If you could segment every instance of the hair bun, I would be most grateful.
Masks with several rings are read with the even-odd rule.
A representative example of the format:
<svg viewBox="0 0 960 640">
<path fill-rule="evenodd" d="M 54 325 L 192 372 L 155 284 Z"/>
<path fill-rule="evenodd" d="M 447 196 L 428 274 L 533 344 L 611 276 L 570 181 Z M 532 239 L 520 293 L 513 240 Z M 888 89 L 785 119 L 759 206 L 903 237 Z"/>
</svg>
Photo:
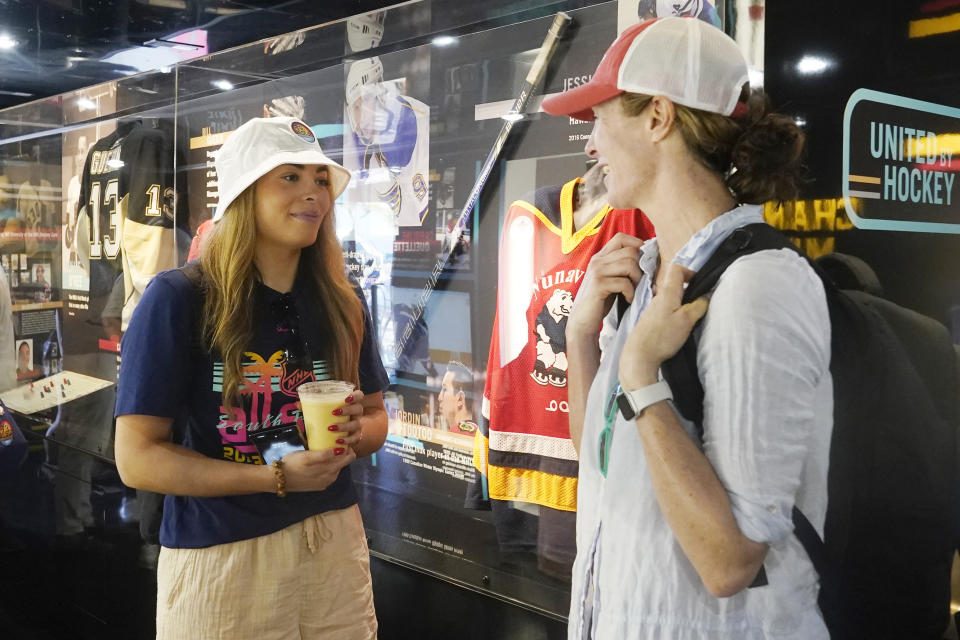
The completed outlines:
<svg viewBox="0 0 960 640">
<path fill-rule="evenodd" d="M 770 112 L 768 99 L 762 92 L 753 92 L 749 102 L 750 109 L 743 121 L 743 131 L 731 150 L 731 163 L 736 169 L 726 181 L 741 202 L 760 203 L 771 200 L 791 200 L 797 197 L 803 173 L 802 157 L 805 139 L 804 133 L 790 117 Z"/>
</svg>

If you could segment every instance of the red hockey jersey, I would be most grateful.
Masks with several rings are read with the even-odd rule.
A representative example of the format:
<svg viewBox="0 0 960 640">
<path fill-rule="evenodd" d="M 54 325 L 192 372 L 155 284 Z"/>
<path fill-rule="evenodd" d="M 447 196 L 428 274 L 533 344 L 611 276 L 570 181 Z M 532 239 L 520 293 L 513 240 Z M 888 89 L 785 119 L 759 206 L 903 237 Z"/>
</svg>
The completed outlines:
<svg viewBox="0 0 960 640">
<path fill-rule="evenodd" d="M 489 354 L 481 424 L 475 442 L 474 465 L 487 479 L 490 499 L 522 501 L 575 512 L 578 459 L 569 434 L 566 375 L 567 371 L 565 329 L 571 306 L 582 282 L 589 260 L 619 231 L 644 239 L 654 236 L 652 225 L 639 210 L 614 210 L 605 205 L 579 230 L 574 231 L 573 214 L 577 178 L 565 184 L 538 189 L 530 200 L 518 200 L 510 206 L 501 232 L 497 308 Z"/>
</svg>

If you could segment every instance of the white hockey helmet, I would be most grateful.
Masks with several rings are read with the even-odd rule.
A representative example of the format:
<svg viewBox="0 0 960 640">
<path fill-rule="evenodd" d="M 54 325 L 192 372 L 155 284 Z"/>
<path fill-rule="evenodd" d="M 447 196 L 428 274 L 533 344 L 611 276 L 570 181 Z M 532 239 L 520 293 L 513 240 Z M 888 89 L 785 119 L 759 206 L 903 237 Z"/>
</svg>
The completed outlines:
<svg viewBox="0 0 960 640">
<path fill-rule="evenodd" d="M 383 78 L 383 66 L 378 56 L 354 61 L 347 72 L 345 94 L 346 102 L 349 106 L 360 97 L 363 91 L 364 87 L 381 83 Z"/>
<path fill-rule="evenodd" d="M 361 52 L 378 46 L 383 38 L 385 11 L 380 11 L 371 13 L 356 15 L 347 19 L 346 23 L 348 43 L 352 52 Z"/>
</svg>

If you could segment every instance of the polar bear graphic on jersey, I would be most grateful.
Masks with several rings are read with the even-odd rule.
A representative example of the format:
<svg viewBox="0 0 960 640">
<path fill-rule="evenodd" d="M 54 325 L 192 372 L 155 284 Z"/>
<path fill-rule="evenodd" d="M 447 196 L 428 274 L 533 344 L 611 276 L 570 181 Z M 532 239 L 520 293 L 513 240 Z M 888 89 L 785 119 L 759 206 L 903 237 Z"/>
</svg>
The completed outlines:
<svg viewBox="0 0 960 640">
<path fill-rule="evenodd" d="M 534 329 L 537 341 L 536 346 L 537 356 L 531 376 L 538 384 L 559 387 L 566 387 L 568 365 L 566 355 L 565 329 L 573 300 L 572 293 L 563 289 L 555 289 L 537 316 Z"/>
</svg>

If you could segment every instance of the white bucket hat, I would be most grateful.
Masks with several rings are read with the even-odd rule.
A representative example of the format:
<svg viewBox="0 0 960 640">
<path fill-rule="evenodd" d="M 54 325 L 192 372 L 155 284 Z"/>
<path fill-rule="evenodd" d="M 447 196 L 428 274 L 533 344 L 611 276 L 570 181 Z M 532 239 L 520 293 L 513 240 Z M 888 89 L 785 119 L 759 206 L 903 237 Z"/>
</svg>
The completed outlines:
<svg viewBox="0 0 960 640">
<path fill-rule="evenodd" d="M 213 218 L 215 222 L 223 216 L 227 208 L 244 190 L 269 171 L 283 164 L 324 165 L 328 168 L 332 196 L 335 200 L 345 189 L 350 179 L 350 173 L 325 155 L 315 135 L 309 127 L 297 118 L 285 117 L 253 118 L 234 131 L 216 154 L 215 163 L 219 187 L 219 199 Z"/>
</svg>

